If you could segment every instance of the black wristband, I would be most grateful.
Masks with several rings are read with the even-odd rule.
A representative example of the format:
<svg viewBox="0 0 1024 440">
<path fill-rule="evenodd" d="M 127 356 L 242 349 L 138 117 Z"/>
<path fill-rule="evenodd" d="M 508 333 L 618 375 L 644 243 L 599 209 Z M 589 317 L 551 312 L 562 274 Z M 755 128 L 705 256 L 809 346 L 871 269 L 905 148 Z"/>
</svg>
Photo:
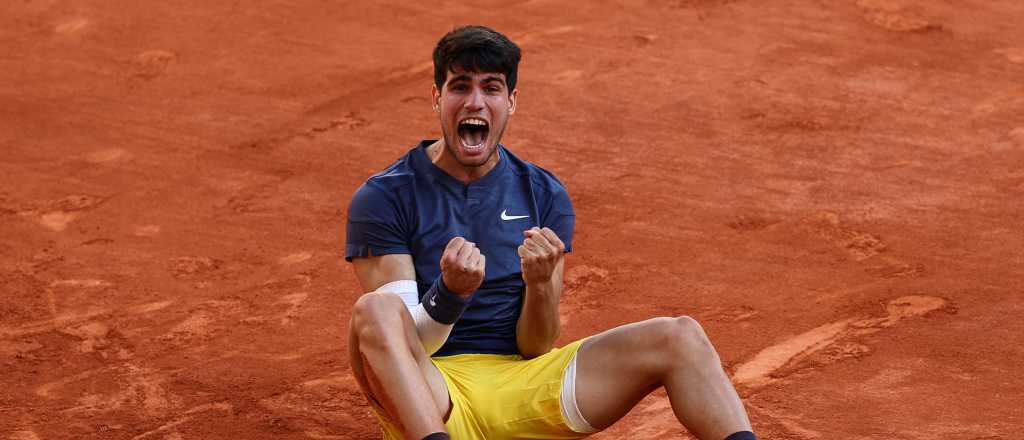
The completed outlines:
<svg viewBox="0 0 1024 440">
<path fill-rule="evenodd" d="M 423 440 L 450 440 L 451 438 L 448 433 L 438 432 L 437 433 L 433 433 L 422 439 Z"/>
<path fill-rule="evenodd" d="M 425 310 L 430 317 L 441 324 L 450 325 L 455 323 L 467 307 L 469 302 L 458 295 L 452 292 L 444 285 L 442 276 L 439 276 L 423 296 L 421 302 Z"/>
</svg>

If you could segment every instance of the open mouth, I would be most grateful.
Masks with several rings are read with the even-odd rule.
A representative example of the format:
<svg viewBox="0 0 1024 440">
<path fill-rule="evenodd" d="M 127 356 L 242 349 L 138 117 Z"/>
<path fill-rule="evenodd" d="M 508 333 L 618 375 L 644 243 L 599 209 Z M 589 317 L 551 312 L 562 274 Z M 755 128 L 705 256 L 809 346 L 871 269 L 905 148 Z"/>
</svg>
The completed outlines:
<svg viewBox="0 0 1024 440">
<path fill-rule="evenodd" d="M 461 121 L 458 126 L 458 134 L 465 148 L 472 150 L 482 148 L 487 138 L 489 131 L 488 123 L 484 120 L 479 118 L 468 118 Z"/>
</svg>

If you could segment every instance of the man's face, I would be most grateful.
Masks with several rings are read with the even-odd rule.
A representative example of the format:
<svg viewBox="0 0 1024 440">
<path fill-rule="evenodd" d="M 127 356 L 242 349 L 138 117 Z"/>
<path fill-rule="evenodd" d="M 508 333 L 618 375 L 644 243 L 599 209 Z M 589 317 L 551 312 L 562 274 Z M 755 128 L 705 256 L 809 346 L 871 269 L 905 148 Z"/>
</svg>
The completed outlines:
<svg viewBox="0 0 1024 440">
<path fill-rule="evenodd" d="M 433 105 L 438 113 L 447 149 L 457 162 L 465 167 L 478 167 L 487 164 L 494 154 L 511 114 L 515 111 L 517 91 L 508 92 L 505 75 L 500 73 L 482 73 L 455 71 L 449 73 L 441 89 L 433 88 Z"/>
</svg>

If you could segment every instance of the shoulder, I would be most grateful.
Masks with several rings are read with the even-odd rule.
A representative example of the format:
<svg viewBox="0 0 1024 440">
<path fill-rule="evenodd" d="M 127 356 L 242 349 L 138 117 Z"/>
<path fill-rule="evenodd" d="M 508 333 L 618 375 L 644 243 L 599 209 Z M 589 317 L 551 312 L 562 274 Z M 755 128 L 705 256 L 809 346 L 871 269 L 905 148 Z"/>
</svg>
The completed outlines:
<svg viewBox="0 0 1024 440">
<path fill-rule="evenodd" d="M 416 171 L 412 163 L 412 157 L 413 151 L 410 151 L 383 170 L 370 176 L 365 182 L 363 186 L 369 186 L 378 189 L 388 191 L 394 191 L 406 186 L 412 185 L 416 178 Z"/>
<path fill-rule="evenodd" d="M 414 150 L 410 151 L 381 171 L 370 176 L 357 188 L 352 196 L 350 204 L 350 210 L 363 208 L 372 209 L 383 204 L 396 204 L 403 198 L 403 194 L 411 190 L 416 179 L 416 170 L 412 163 Z"/>
<path fill-rule="evenodd" d="M 531 187 L 536 191 L 540 191 L 547 194 L 567 194 L 566 187 L 554 173 L 538 165 L 520 158 L 506 148 L 505 150 L 511 170 L 523 179 L 528 179 Z"/>
</svg>

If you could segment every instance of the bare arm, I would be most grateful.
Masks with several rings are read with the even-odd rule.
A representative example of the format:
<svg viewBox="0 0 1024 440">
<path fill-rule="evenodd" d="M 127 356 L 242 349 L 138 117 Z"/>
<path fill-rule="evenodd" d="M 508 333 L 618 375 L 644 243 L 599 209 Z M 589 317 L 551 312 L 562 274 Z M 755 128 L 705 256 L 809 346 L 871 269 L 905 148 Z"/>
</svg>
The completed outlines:
<svg viewBox="0 0 1024 440">
<path fill-rule="evenodd" d="M 415 280 L 415 271 L 411 255 L 405 254 L 388 254 L 388 255 L 354 258 L 352 262 L 358 280 L 364 292 L 371 292 L 388 283 L 400 280 Z"/>
<path fill-rule="evenodd" d="M 429 310 L 421 301 L 415 280 L 415 269 L 410 255 L 400 254 L 353 259 L 356 275 L 365 292 L 385 291 L 399 295 L 407 307 L 415 324 L 421 343 L 429 356 L 442 347 L 468 300 L 479 286 L 484 276 L 485 258 L 473 244 L 458 236 L 450 241 L 444 252 L 440 263 L 443 281 L 438 281 L 426 294 L 432 294 Z M 445 292 L 458 298 L 454 300 L 445 296 Z"/>
<path fill-rule="evenodd" d="M 461 237 L 454 237 L 448 244 L 442 255 L 440 266 L 445 285 L 451 290 L 467 300 L 482 283 L 486 258 L 480 252 L 474 244 Z M 364 292 L 371 292 L 390 282 L 401 280 L 415 280 L 415 270 L 411 254 L 389 254 L 388 255 L 354 258 L 352 262 L 359 282 Z"/>
<path fill-rule="evenodd" d="M 522 312 L 517 323 L 516 334 L 517 344 L 522 355 L 526 358 L 532 358 L 546 353 L 551 350 L 560 333 L 560 325 L 558 306 L 563 289 L 564 257 L 565 245 L 550 228 L 539 229 L 534 228 L 524 232 L 525 237 L 524 244 L 519 249 L 526 288 Z"/>
</svg>

